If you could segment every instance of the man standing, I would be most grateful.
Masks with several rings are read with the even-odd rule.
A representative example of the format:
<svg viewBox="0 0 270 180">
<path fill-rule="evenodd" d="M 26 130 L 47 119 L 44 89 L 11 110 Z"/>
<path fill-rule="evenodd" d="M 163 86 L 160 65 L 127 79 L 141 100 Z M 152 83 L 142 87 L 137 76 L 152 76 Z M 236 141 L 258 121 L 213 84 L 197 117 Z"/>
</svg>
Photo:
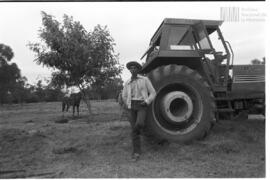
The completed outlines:
<svg viewBox="0 0 270 180">
<path fill-rule="evenodd" d="M 124 106 L 128 109 L 130 116 L 130 121 L 132 129 L 132 133 L 131 134 L 133 147 L 132 160 L 136 162 L 139 158 L 141 153 L 141 143 L 140 136 L 141 130 L 144 125 L 144 122 L 146 118 L 146 114 L 147 106 L 151 104 L 151 103 L 154 99 L 156 94 L 155 90 L 152 85 L 150 80 L 146 77 L 139 75 L 138 74 L 142 67 L 139 63 L 135 61 L 130 61 L 132 62 L 128 62 L 126 66 L 129 70 L 131 74 L 131 78 L 125 83 L 123 90 L 122 95 Z"/>
</svg>

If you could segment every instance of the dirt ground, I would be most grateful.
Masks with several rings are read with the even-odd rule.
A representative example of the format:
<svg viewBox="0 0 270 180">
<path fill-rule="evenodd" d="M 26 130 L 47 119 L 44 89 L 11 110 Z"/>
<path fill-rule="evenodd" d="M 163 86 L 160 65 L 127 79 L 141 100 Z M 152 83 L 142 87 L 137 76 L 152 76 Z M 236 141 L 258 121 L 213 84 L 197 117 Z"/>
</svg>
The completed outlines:
<svg viewBox="0 0 270 180">
<path fill-rule="evenodd" d="M 143 140 L 143 154 L 139 162 L 131 162 L 130 158 L 131 154 L 130 129 L 128 121 L 120 118 L 120 109 L 117 103 L 112 101 L 104 101 L 100 102 L 92 102 L 93 118 L 88 120 L 86 107 L 82 103 L 82 112 L 78 118 L 72 118 L 71 112 L 66 116 L 68 123 L 56 123 L 55 121 L 61 120 L 60 102 L 50 103 L 37 103 L 21 105 L 7 105 L 0 107 L 0 178 L 199 178 L 233 178 L 260 178 L 265 177 L 265 121 L 256 119 L 218 122 L 210 134 L 205 140 L 186 145 L 172 143 L 160 145 Z"/>
</svg>

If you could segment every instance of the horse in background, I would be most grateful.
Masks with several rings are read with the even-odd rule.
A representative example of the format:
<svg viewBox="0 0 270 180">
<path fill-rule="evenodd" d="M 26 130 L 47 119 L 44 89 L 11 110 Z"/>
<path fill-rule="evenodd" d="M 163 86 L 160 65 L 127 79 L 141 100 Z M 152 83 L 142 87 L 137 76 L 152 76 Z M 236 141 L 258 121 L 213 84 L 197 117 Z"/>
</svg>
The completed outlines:
<svg viewBox="0 0 270 180">
<path fill-rule="evenodd" d="M 82 96 L 83 95 L 79 92 L 77 93 L 73 93 L 68 97 L 64 97 L 62 101 L 62 112 L 64 113 L 65 111 L 68 112 L 70 106 L 74 107 L 73 108 L 73 116 L 74 118 L 75 110 L 75 106 L 77 109 L 77 116 L 79 116 L 79 109 L 80 103 Z"/>
</svg>

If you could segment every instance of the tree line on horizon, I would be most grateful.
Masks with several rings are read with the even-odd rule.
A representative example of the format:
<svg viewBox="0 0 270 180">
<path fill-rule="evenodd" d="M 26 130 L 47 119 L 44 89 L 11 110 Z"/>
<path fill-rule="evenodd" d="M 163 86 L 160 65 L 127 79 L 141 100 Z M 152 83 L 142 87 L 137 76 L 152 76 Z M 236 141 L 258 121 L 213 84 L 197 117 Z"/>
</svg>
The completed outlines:
<svg viewBox="0 0 270 180">
<path fill-rule="evenodd" d="M 61 101 L 64 96 L 64 92 L 62 90 L 60 86 L 54 86 L 51 79 L 44 79 L 46 80 L 39 79 L 36 83 L 32 84 L 28 83 L 27 77 L 21 75 L 21 71 L 17 64 L 11 61 L 14 56 L 12 49 L 8 46 L 4 44 L 0 44 L 0 104 L 18 104 L 27 103 L 46 102 L 50 102 Z M 88 95 L 90 99 L 94 100 L 113 99 L 116 97 L 123 87 L 123 80 L 120 78 L 115 78 L 114 81 L 110 82 L 99 88 L 95 87 L 87 89 Z"/>
</svg>

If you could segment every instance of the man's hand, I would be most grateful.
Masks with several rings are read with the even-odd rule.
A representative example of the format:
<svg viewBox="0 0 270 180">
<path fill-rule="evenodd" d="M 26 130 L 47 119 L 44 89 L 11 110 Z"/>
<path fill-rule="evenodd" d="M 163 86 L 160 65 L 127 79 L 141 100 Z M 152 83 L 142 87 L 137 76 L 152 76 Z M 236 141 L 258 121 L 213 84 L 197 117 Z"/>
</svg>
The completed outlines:
<svg viewBox="0 0 270 180">
<path fill-rule="evenodd" d="M 139 104 L 142 106 L 147 106 L 148 104 L 144 101 Z"/>
</svg>

